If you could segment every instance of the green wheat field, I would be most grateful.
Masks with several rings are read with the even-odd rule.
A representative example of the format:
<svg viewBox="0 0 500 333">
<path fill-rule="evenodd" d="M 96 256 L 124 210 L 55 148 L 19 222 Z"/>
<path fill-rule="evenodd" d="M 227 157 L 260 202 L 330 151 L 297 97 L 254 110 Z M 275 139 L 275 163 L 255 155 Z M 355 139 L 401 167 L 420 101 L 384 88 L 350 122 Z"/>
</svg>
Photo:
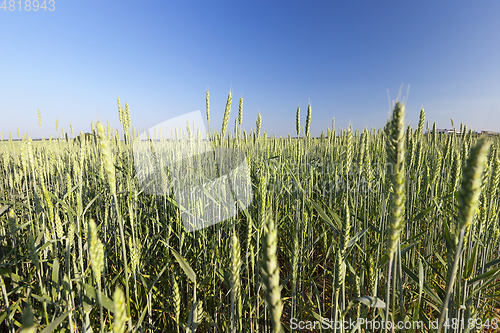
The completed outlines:
<svg viewBox="0 0 500 333">
<path fill-rule="evenodd" d="M 242 131 L 243 105 L 241 98 L 232 129 L 229 125 L 232 97 L 229 93 L 222 128 L 207 133 L 212 149 L 225 148 L 243 153 L 249 166 L 245 175 L 252 186 L 238 189 L 253 198 L 248 206 L 240 205 L 237 214 L 222 222 L 188 233 L 171 185 L 167 184 L 164 193 L 151 194 L 141 188 L 134 163 L 133 143 L 140 132 L 131 126 L 129 106 L 122 108 L 118 99 L 118 114 L 123 128 L 114 129 L 101 123 L 91 124 L 88 135 L 61 132 L 60 137 L 34 141 L 20 132 L 21 142 L 4 133 L 0 146 L 0 279 L 1 295 L 0 332 L 285 332 L 294 331 L 327 332 L 498 332 L 500 324 L 500 189 L 500 137 L 479 135 L 461 124 L 454 134 L 437 134 L 435 123 L 429 131 L 422 108 L 417 129 L 404 126 L 405 111 L 405 103 L 395 103 L 391 119 L 384 128 L 367 130 L 335 129 L 334 120 L 320 137 L 312 138 L 309 129 L 313 118 L 310 105 L 302 128 L 299 108 L 296 112 L 296 132 L 286 137 L 271 137 L 261 131 L 261 114 L 250 132 Z M 422 322 L 423 327 L 371 328 L 366 325 L 325 325 L 341 321 L 357 321 L 360 317 L 375 322 Z M 189 145 L 197 134 L 189 131 L 187 136 L 180 135 L 174 140 Z M 206 119 L 211 130 L 209 97 L 206 93 Z M 189 168 L 189 163 L 177 165 L 180 175 Z M 169 143 L 159 135 L 153 141 Z M 165 167 L 166 178 L 174 175 Z"/>
</svg>

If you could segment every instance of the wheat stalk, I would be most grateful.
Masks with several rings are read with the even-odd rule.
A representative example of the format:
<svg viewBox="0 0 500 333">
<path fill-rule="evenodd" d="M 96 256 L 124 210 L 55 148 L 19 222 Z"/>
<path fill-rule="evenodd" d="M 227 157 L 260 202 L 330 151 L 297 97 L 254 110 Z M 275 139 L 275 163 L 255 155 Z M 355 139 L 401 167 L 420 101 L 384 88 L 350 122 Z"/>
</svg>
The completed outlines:
<svg viewBox="0 0 500 333">
<path fill-rule="evenodd" d="M 272 327 L 272 333 L 278 333 L 281 329 L 281 323 L 280 321 L 282 309 L 281 294 L 279 282 L 279 265 L 277 259 L 277 229 L 273 219 L 268 216 L 265 220 L 264 229 L 264 234 L 262 244 L 262 264 L 261 266 L 264 285 L 266 288 L 266 302 L 270 312 L 270 316 Z"/>
</svg>

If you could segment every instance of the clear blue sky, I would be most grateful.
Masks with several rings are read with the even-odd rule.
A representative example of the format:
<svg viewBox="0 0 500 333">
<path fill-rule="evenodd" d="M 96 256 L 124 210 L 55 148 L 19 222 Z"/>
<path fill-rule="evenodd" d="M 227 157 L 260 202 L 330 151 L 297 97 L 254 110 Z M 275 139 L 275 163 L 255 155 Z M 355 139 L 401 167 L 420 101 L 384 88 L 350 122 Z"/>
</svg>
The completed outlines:
<svg viewBox="0 0 500 333">
<path fill-rule="evenodd" d="M 295 134 L 295 111 L 300 104 L 303 126 L 308 102 L 312 105 L 311 134 L 318 135 L 330 127 L 333 116 L 337 127 L 347 128 L 349 124 L 358 129 L 384 126 L 389 112 L 388 89 L 393 100 L 403 82 L 403 96 L 409 83 L 410 91 L 407 107 L 407 120 L 415 129 L 421 106 L 425 108 L 428 122 L 436 121 L 439 128 L 450 128 L 450 116 L 458 127 L 461 121 L 473 129 L 500 131 L 500 1 L 176 1 L 67 1 L 55 0 L 55 11 L 20 11 L 16 1 L 16 12 L 0 10 L 0 130 L 6 139 L 10 130 L 17 139 L 17 128 L 33 137 L 56 135 L 55 120 L 68 132 L 70 121 L 77 132 L 90 130 L 90 122 L 99 119 L 119 127 L 116 97 L 130 104 L 132 125 L 142 130 L 173 117 L 196 110 L 205 114 L 205 91 L 210 88 L 211 104 L 211 128 L 220 129 L 228 91 L 233 90 L 233 105 L 229 129 L 233 128 L 240 96 L 244 98 L 243 129 L 254 128 L 258 112 L 262 113 L 262 131 L 278 135 Z M 38 127 L 37 108 L 42 113 L 42 130 Z"/>
</svg>

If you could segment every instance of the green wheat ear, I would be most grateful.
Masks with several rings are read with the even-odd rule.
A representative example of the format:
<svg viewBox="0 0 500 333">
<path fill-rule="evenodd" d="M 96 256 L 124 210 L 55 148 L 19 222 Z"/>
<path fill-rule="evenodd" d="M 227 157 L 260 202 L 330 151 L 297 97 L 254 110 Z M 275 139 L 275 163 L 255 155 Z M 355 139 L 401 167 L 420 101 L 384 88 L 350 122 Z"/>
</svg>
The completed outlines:
<svg viewBox="0 0 500 333">
<path fill-rule="evenodd" d="M 115 311 L 113 331 L 115 333 L 125 333 L 125 324 L 127 320 L 126 309 L 125 296 L 123 292 L 120 288 L 116 288 L 113 296 L 114 300 L 114 309 Z"/>
<path fill-rule="evenodd" d="M 301 128 L 300 123 L 300 105 L 297 109 L 296 114 L 296 127 L 297 137 L 301 136 L 300 135 Z"/>
<path fill-rule="evenodd" d="M 140 245 L 138 244 L 137 243 L 135 247 L 133 243 L 132 237 L 128 237 L 128 242 L 130 251 L 131 267 L 132 272 L 135 273 L 139 272 L 140 264 L 141 264 L 140 260 L 141 256 L 140 249 Z"/>
<path fill-rule="evenodd" d="M 482 138 L 474 147 L 470 149 L 469 157 L 463 171 L 463 178 L 459 194 L 459 203 L 458 218 L 457 233 L 463 228 L 467 228 L 471 224 L 478 205 L 478 201 L 482 179 L 482 175 L 484 168 L 487 154 L 491 143 Z"/>
<path fill-rule="evenodd" d="M 232 94 L 230 90 L 226 104 L 225 110 L 222 127 L 221 132 L 221 138 L 223 138 L 225 136 L 228 124 L 232 101 Z"/>
<path fill-rule="evenodd" d="M 241 329 L 242 306 L 240 277 L 242 264 L 240 254 L 240 244 L 238 236 L 236 231 L 234 227 L 231 234 L 231 255 L 230 253 L 231 261 L 231 305 L 231 319 L 234 331 L 236 328 L 236 321 L 238 321 L 238 325 Z"/>
<path fill-rule="evenodd" d="M 209 90 L 207 90 L 206 93 L 206 111 L 207 121 L 209 124 L 210 116 L 210 112 L 209 95 Z"/>
<path fill-rule="evenodd" d="M 239 105 L 238 122 L 238 123 L 241 128 L 242 123 L 243 111 L 243 97 L 240 97 Z"/>
<path fill-rule="evenodd" d="M 392 121 L 387 125 L 387 153 L 389 161 L 394 165 L 393 169 L 392 182 L 394 188 L 394 192 L 392 197 L 387 235 L 388 235 L 387 244 L 387 255 L 392 258 L 396 249 L 398 240 L 401 232 L 404 226 L 404 217 L 405 187 L 404 150 L 404 124 L 405 106 L 399 102 L 395 106 L 393 113 Z"/>
<path fill-rule="evenodd" d="M 108 183 L 109 181 L 111 195 L 116 194 L 116 183 L 115 172 L 110 144 L 110 143 L 106 135 L 104 125 L 99 121 L 97 124 L 97 129 L 98 135 L 100 139 L 100 146 L 103 159 L 104 165 L 108 178 Z"/>
<path fill-rule="evenodd" d="M 178 326 L 179 324 L 180 315 L 181 303 L 181 297 L 178 284 L 175 277 L 173 277 L 172 280 L 173 288 L 172 286 L 173 291 L 173 295 L 174 315 L 175 321 Z"/>
<path fill-rule="evenodd" d="M 261 125 L 261 115 L 262 114 L 258 113 L 258 117 L 256 121 L 256 137 L 258 138 L 260 137 Z"/>
<path fill-rule="evenodd" d="M 420 116 L 418 126 L 416 130 L 417 134 L 417 140 L 420 140 L 422 136 L 423 132 L 424 125 L 425 121 L 425 111 L 423 107 L 420 112 Z"/>
<path fill-rule="evenodd" d="M 310 129 L 312 110 L 311 111 L 311 106 L 309 103 L 307 111 L 306 123 L 306 127 L 305 131 L 306 137 L 310 137 Z"/>
<path fill-rule="evenodd" d="M 94 273 L 96 279 L 99 279 L 104 268 L 104 247 L 98 237 L 97 230 L 97 226 L 93 219 L 89 219 L 89 236 L 90 241 L 89 248 L 90 252 L 91 266 Z"/>
</svg>

